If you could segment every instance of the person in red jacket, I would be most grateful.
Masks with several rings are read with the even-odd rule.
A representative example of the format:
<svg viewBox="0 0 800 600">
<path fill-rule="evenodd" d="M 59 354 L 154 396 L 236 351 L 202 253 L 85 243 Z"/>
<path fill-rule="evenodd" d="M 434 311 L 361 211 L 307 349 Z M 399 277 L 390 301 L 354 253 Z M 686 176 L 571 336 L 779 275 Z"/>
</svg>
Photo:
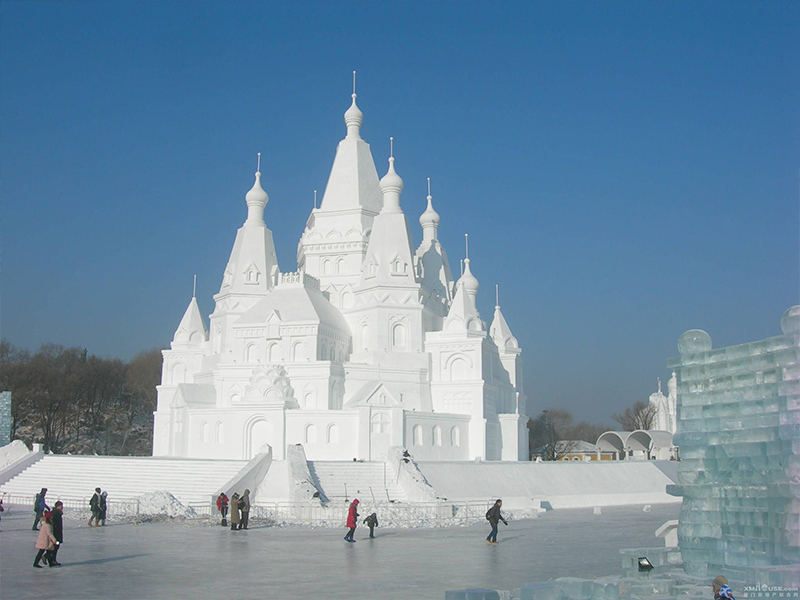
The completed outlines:
<svg viewBox="0 0 800 600">
<path fill-rule="evenodd" d="M 355 530 L 357 526 L 357 522 L 359 515 L 357 508 L 359 503 L 359 499 L 354 499 L 349 508 L 346 526 L 350 529 L 344 538 L 347 542 L 356 542 L 353 537 Z"/>
<path fill-rule="evenodd" d="M 229 503 L 229 499 L 223 491 L 216 500 L 216 504 L 217 508 L 220 513 L 222 518 L 221 523 L 222 526 L 227 526 L 227 515 Z"/>
</svg>

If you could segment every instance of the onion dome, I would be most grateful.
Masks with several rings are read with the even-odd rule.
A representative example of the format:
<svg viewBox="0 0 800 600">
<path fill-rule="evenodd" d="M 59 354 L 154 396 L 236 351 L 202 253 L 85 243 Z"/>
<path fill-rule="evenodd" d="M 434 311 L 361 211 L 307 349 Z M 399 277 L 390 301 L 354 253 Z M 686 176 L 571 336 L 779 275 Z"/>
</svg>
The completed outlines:
<svg viewBox="0 0 800 600">
<path fill-rule="evenodd" d="M 479 287 L 479 283 L 478 281 L 471 272 L 470 267 L 470 258 L 464 258 L 464 272 L 458 282 L 458 285 L 464 285 L 466 293 L 474 300 L 477 295 Z"/>
<path fill-rule="evenodd" d="M 360 138 L 360 128 L 363 122 L 363 114 L 356 103 L 357 94 L 353 92 L 352 97 L 352 103 L 348 110 L 344 114 L 344 118 L 347 128 L 347 137 L 353 136 L 359 138 Z"/>
</svg>

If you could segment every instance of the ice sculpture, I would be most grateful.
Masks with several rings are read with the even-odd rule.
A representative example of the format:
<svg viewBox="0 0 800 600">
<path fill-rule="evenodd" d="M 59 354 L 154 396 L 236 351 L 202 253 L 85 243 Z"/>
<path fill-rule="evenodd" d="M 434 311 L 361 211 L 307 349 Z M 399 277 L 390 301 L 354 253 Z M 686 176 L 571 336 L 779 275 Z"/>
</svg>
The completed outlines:
<svg viewBox="0 0 800 600">
<path fill-rule="evenodd" d="M 800 304 L 787 310 L 781 321 L 783 335 L 755 342 L 713 350 L 710 336 L 702 330 L 689 330 L 678 340 L 680 356 L 667 362 L 677 373 L 677 405 L 678 427 L 675 443 L 680 449 L 679 477 L 683 498 L 678 535 L 686 570 L 691 575 L 704 576 L 723 574 L 736 581 L 762 585 L 798 586 L 800 577 L 800 308 Z"/>
</svg>

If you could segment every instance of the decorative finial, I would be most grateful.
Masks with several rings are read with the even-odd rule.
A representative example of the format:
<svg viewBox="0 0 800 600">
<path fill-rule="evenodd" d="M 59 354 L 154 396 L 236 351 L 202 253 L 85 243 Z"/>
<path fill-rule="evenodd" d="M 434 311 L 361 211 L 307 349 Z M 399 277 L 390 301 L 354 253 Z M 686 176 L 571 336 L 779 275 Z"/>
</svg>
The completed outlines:
<svg viewBox="0 0 800 600">
<path fill-rule="evenodd" d="M 658 392 L 660 393 L 662 390 L 662 386 L 660 377 L 657 378 L 658 384 Z"/>
<path fill-rule="evenodd" d="M 468 233 L 465 233 L 465 260 L 469 261 L 468 244 Z"/>
<path fill-rule="evenodd" d="M 194 277 L 193 286 L 193 298 L 196 298 L 196 287 L 197 277 L 195 273 Z"/>
<path fill-rule="evenodd" d="M 356 94 L 356 72 L 354 69 L 353 74 L 353 96 L 357 95 Z"/>
<path fill-rule="evenodd" d="M 257 154 L 257 173 L 260 174 L 260 170 L 261 154 L 259 151 Z"/>
<path fill-rule="evenodd" d="M 393 137 L 390 137 L 390 159 L 393 159 Z"/>
<path fill-rule="evenodd" d="M 429 178 L 427 178 L 427 194 L 430 199 L 431 196 L 431 179 Z"/>
<path fill-rule="evenodd" d="M 317 191 L 315 188 L 314 193 L 314 209 L 318 208 L 317 207 Z"/>
<path fill-rule="evenodd" d="M 499 284 L 496 284 L 496 308 L 499 308 Z"/>
</svg>

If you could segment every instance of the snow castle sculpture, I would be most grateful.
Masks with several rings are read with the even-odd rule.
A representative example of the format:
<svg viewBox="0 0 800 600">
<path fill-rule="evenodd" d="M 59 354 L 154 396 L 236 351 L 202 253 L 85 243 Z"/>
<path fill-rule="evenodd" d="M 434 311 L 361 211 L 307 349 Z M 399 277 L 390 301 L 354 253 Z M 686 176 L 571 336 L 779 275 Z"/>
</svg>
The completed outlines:
<svg viewBox="0 0 800 600">
<path fill-rule="evenodd" d="M 154 420 L 153 456 L 248 459 L 268 442 L 277 460 L 285 458 L 287 445 L 302 443 L 310 460 L 384 460 L 391 446 L 407 446 L 418 460 L 528 460 L 528 449 L 521 351 L 497 303 L 490 328 L 480 317 L 475 302 L 479 286 L 466 256 L 463 277 L 454 282 L 447 255 L 438 238 L 439 214 L 434 210 L 429 188 L 427 207 L 420 218 L 422 242 L 414 251 L 409 224 L 400 202 L 403 185 L 391 152 L 386 175 L 379 180 L 369 145 L 359 135 L 363 119 L 354 94 L 344 118 L 348 134 L 339 143 L 321 205 L 311 212 L 297 249 L 297 272 L 280 273 L 272 234 L 263 216 L 269 199 L 261 184 L 260 160 L 252 189 L 246 194 L 247 218 L 236 236 L 207 330 L 196 300 L 192 298 L 169 349 L 164 351 L 163 371 Z"/>
<path fill-rule="evenodd" d="M 660 377 L 658 380 L 658 388 L 656 392 L 650 395 L 649 402 L 655 411 L 651 429 L 661 431 L 666 431 L 674 435 L 677 428 L 677 382 L 675 370 L 668 382 L 668 396 L 662 393 Z"/>
</svg>

